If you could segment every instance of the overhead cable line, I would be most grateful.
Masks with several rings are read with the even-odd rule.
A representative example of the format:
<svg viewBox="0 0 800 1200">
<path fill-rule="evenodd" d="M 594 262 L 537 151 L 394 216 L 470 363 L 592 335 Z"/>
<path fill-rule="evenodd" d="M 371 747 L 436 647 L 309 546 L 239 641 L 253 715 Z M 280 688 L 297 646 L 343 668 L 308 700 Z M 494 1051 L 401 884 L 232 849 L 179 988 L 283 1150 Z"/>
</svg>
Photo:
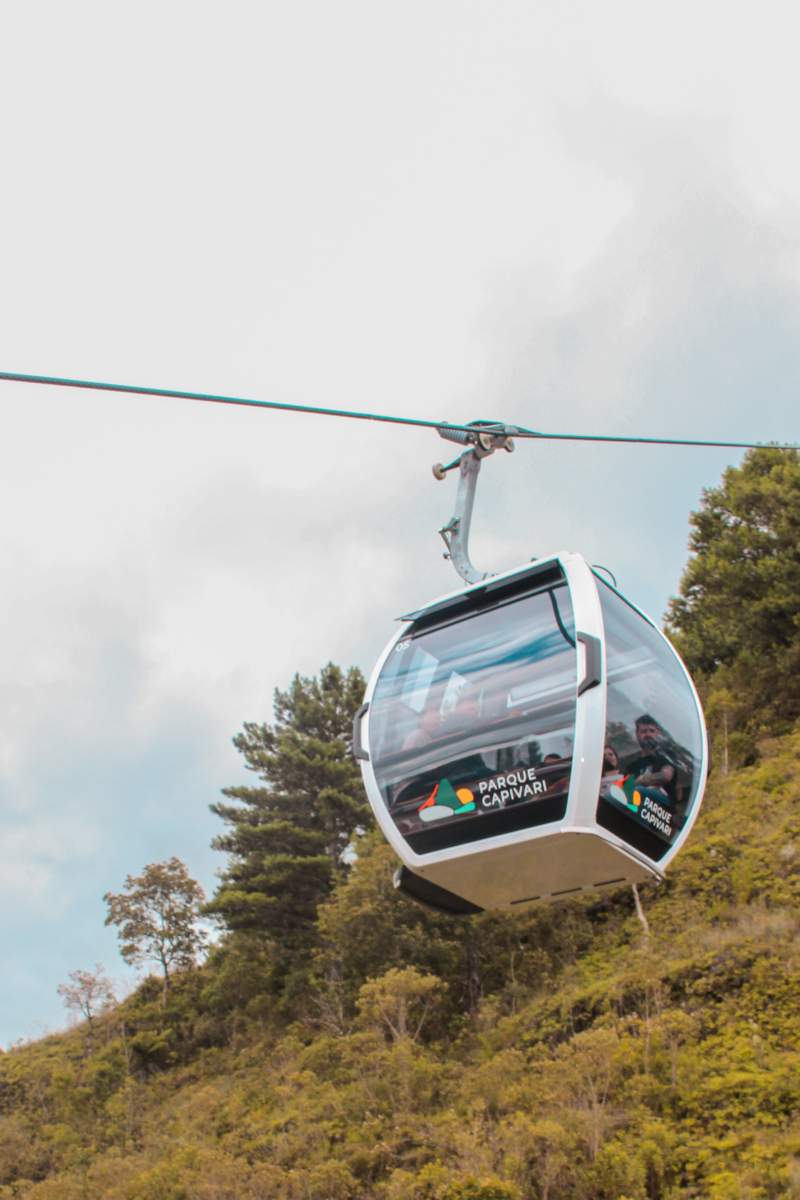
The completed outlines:
<svg viewBox="0 0 800 1200">
<path fill-rule="evenodd" d="M 299 405 L 287 403 L 147 387 L 5 372 L 0 372 L 0 380 L 6 381 L 178 399 L 261 408 L 326 416 L 452 431 L 473 434 L 476 427 L 444 421 L 434 421 Z M 757 448 L 765 443 L 747 443 L 723 441 L 538 432 L 514 425 L 480 421 L 482 430 L 512 437 L 546 440 L 742 449 Z M 795 444 L 782 444 L 780 448 L 799 449 Z"/>
</svg>

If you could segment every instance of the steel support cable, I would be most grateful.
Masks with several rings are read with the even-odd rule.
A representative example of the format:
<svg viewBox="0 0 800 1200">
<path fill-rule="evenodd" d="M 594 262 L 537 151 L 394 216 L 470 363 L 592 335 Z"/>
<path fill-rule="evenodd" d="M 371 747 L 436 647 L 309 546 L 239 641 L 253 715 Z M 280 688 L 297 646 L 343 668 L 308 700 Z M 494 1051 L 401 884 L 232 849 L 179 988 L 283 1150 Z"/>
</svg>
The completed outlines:
<svg viewBox="0 0 800 1200">
<path fill-rule="evenodd" d="M 300 405 L 243 398 L 148 387 L 4 372 L 0 372 L 0 380 L 5 381 L 159 397 L 278 410 L 426 428 L 451 430 L 475 435 L 475 426 L 461 425 L 447 421 L 433 421 Z M 727 442 L 723 441 L 536 432 L 517 426 L 490 422 L 480 422 L 481 431 L 500 433 L 510 437 L 545 440 L 701 447 L 712 448 L 741 449 L 757 448 L 762 445 L 772 445 L 786 449 L 799 449 L 796 444 Z"/>
</svg>

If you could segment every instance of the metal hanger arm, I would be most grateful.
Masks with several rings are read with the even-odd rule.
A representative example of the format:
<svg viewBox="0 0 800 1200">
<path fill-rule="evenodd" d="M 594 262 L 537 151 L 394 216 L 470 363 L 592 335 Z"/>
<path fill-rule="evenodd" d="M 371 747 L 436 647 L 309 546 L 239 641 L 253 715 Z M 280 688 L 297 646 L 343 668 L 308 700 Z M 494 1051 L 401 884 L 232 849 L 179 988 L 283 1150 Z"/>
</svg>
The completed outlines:
<svg viewBox="0 0 800 1200">
<path fill-rule="evenodd" d="M 437 463 L 433 468 L 434 477 L 441 482 L 449 470 L 459 466 L 459 479 L 454 514 L 448 523 L 439 530 L 447 548 L 444 558 L 449 558 L 459 575 L 469 584 L 478 583 L 489 577 L 490 573 L 478 571 L 470 561 L 468 543 L 477 479 L 483 458 L 502 448 L 510 452 L 514 449 L 513 441 L 504 431 L 506 427 L 488 422 L 474 422 L 476 432 L 465 435 L 463 431 L 455 431 L 443 426 L 438 429 L 443 439 L 472 445 L 458 459 L 447 467 Z"/>
</svg>

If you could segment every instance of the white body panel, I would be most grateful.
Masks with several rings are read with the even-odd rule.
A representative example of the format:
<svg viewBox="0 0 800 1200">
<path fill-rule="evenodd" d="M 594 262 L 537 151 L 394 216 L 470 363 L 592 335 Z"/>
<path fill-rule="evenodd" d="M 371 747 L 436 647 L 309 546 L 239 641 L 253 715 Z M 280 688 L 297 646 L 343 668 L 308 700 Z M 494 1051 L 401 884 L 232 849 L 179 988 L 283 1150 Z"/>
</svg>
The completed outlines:
<svg viewBox="0 0 800 1200">
<path fill-rule="evenodd" d="M 688 673 L 670 644 L 664 639 L 688 679 L 703 731 L 703 749 L 698 792 L 685 828 L 657 864 L 596 822 L 606 729 L 606 656 L 605 633 L 597 581 L 585 560 L 578 554 L 562 553 L 540 564 L 559 563 L 568 583 L 578 638 L 583 634 L 599 639 L 601 650 L 601 683 L 577 697 L 574 750 L 565 819 L 423 854 L 415 853 L 397 828 L 383 800 L 371 763 L 362 759 L 361 766 L 365 789 L 380 827 L 402 862 L 414 873 L 483 909 L 514 909 L 533 903 L 540 903 L 664 877 L 664 869 L 686 841 L 700 806 L 708 767 L 707 739 L 699 700 Z M 365 694 L 365 703 L 371 702 L 384 665 L 413 622 L 404 622 L 385 650 L 373 672 Z M 578 681 L 585 677 L 586 652 L 579 639 L 576 647 Z M 369 753 L 369 711 L 361 721 L 361 745 Z M 432 603 L 463 595 L 461 588 Z M 648 624 L 664 637 L 651 620 L 631 605 Z M 492 582 L 513 577 L 519 570 L 492 578 Z"/>
</svg>

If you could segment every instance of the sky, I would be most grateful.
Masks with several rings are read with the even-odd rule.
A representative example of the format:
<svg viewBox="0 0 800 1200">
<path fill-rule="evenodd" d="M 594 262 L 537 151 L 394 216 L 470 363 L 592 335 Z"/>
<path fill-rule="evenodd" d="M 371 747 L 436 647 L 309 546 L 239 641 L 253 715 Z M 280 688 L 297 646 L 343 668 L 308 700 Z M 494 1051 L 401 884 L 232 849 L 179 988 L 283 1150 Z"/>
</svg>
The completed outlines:
<svg viewBox="0 0 800 1200">
<path fill-rule="evenodd" d="M 583 3 L 362 2 L 29 3 L 0 10 L 0 369 L 452 421 L 501 420 L 544 431 L 753 441 L 796 440 L 800 365 L 800 78 L 796 69 L 796 17 L 789 5 Z M 333 661 L 370 672 L 399 615 L 458 585 L 436 531 L 451 515 L 456 481 L 434 482 L 430 465 L 455 456 L 434 432 L 206 404 L 0 383 L 0 1045 L 65 1024 L 57 984 L 98 962 L 127 985 L 102 898 L 148 864 L 177 854 L 210 894 L 223 858 L 209 847 L 221 824 L 207 806 L 246 775 L 231 740 L 245 720 L 270 720 L 274 690 Z M 688 515 L 738 452 L 523 442 L 483 462 L 473 522 L 472 559 L 481 570 L 498 571 L 563 548 L 612 568 L 623 591 L 658 619 L 677 588 L 687 555 Z"/>
</svg>

